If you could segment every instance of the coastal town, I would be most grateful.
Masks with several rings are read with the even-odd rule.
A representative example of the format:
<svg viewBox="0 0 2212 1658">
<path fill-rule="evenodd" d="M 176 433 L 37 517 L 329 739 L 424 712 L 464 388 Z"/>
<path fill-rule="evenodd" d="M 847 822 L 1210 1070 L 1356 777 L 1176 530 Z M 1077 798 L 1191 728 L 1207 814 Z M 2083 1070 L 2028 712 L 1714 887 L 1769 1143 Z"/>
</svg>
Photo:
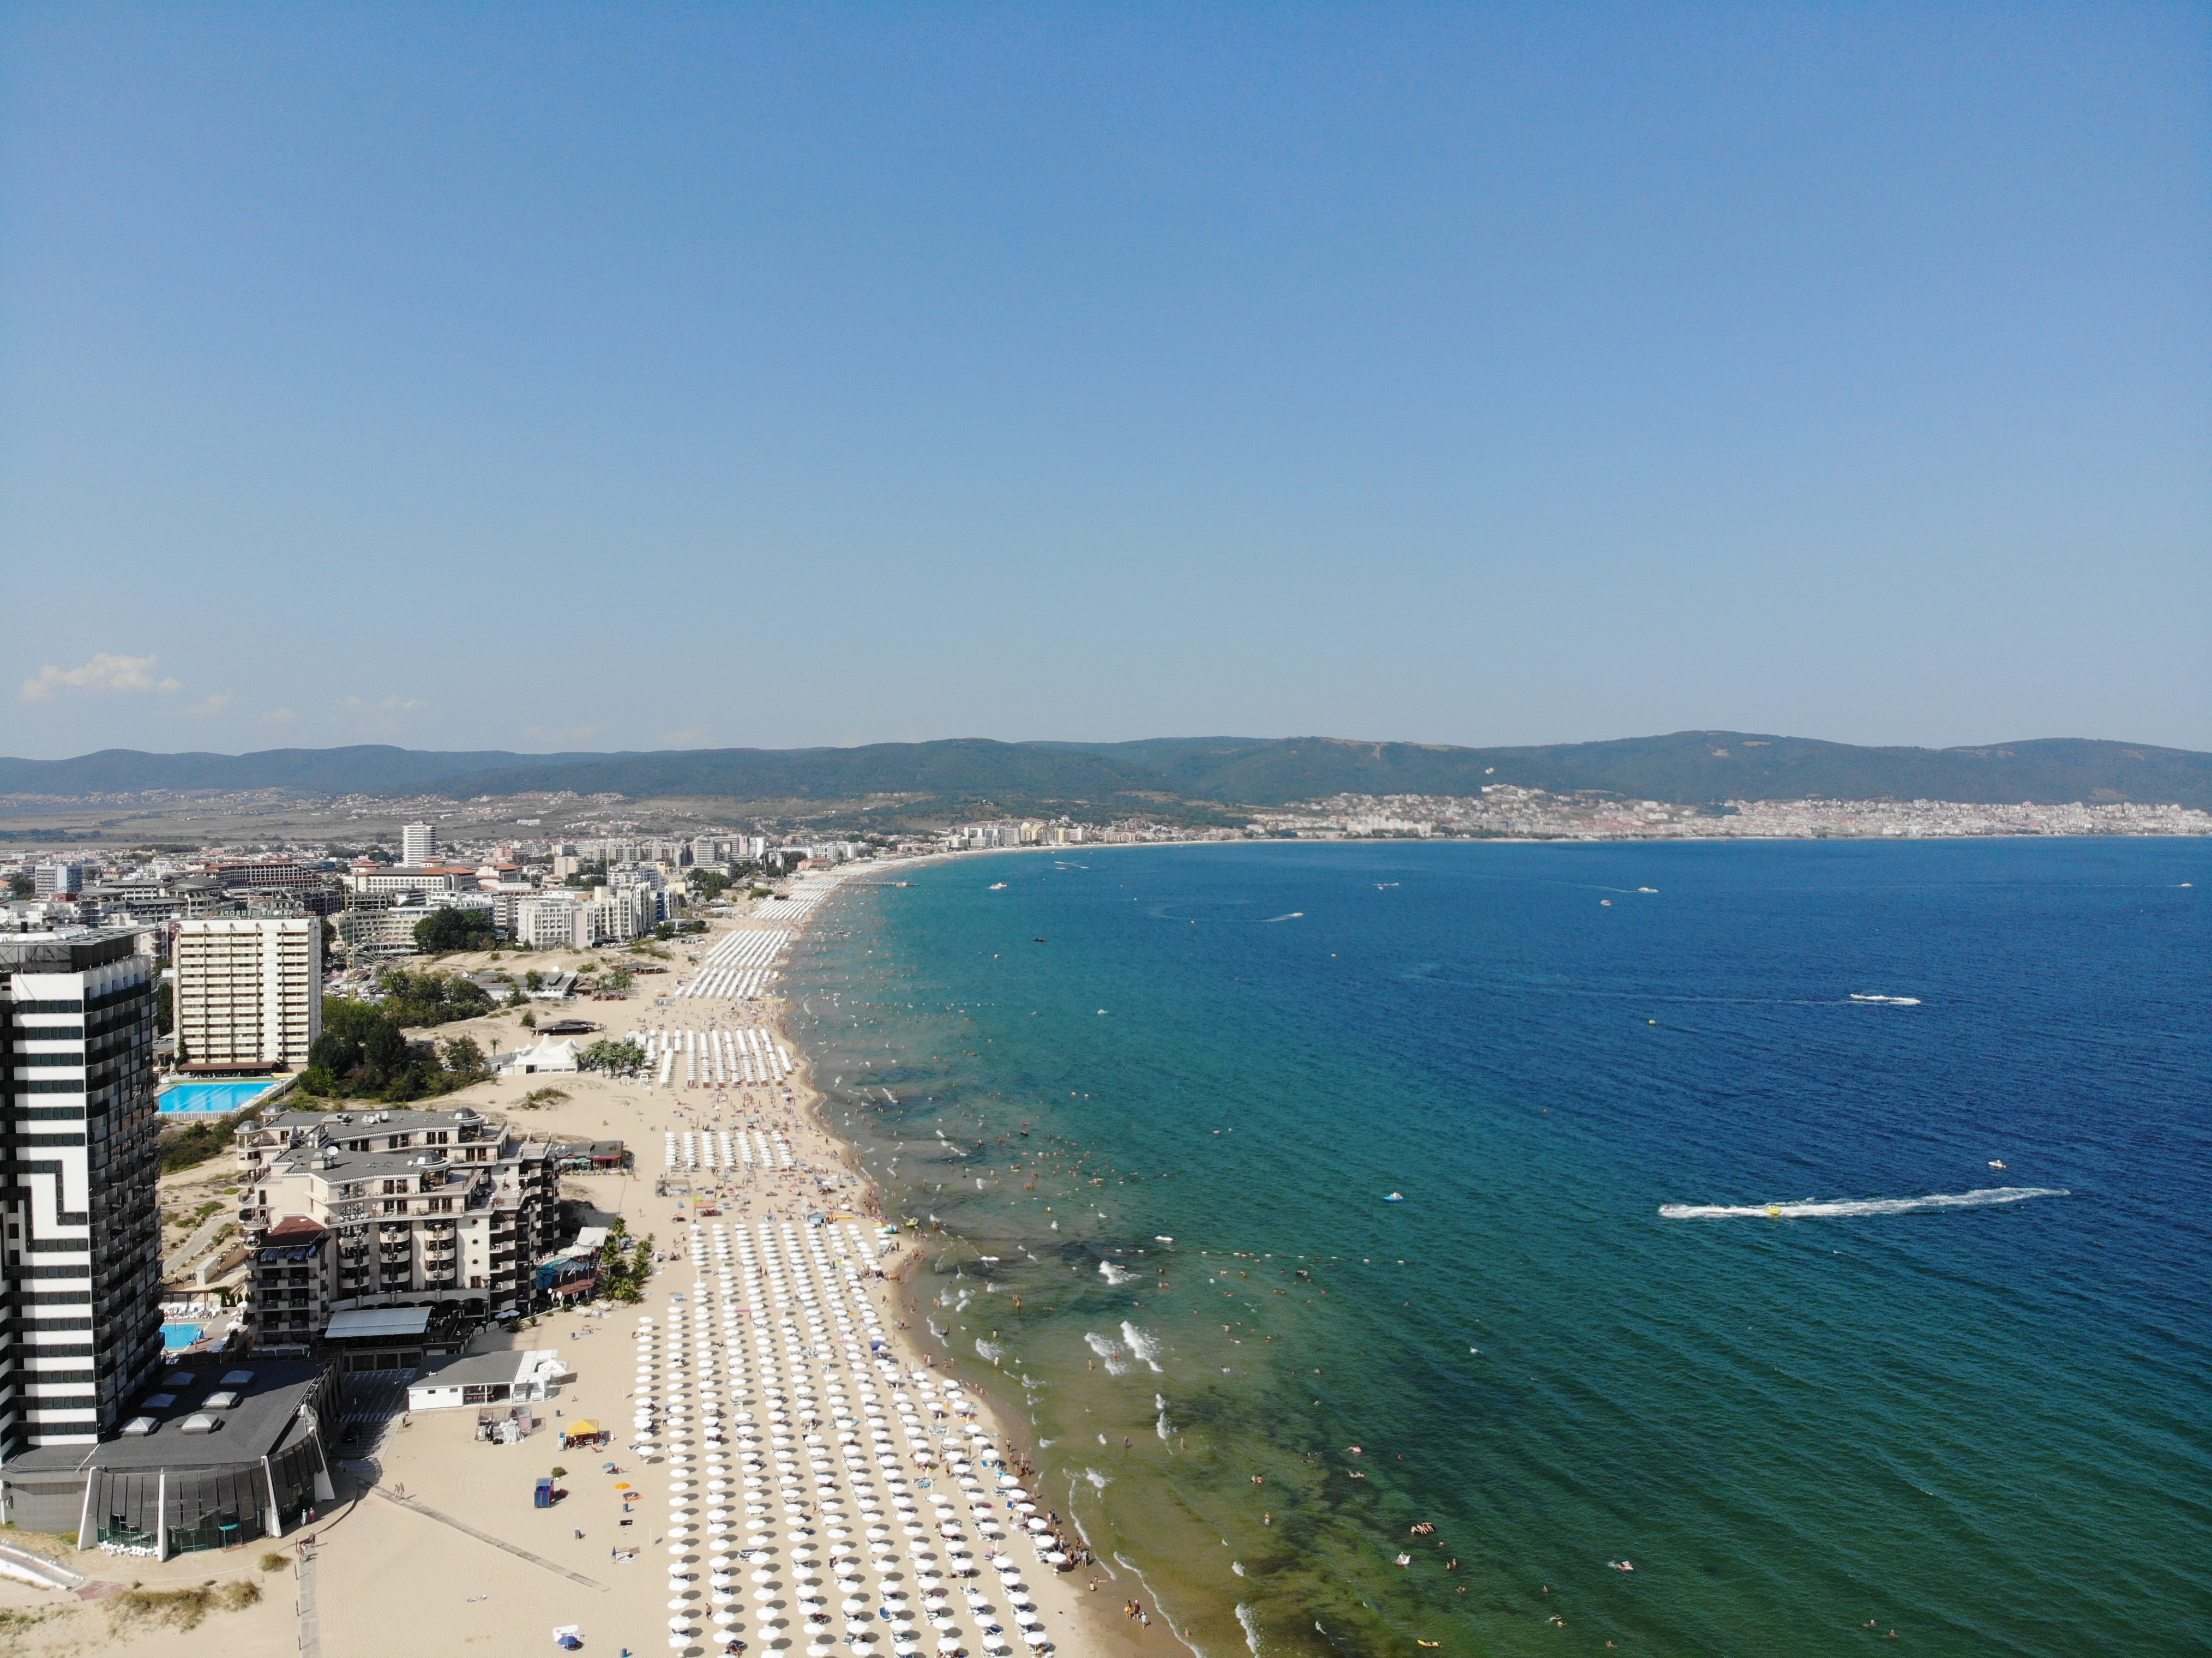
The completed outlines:
<svg viewBox="0 0 2212 1658">
<path fill-rule="evenodd" d="M 915 1246 L 818 1121 L 805 1063 L 781 1032 L 780 964 L 823 899 L 866 864 L 829 848 L 592 844 L 502 866 L 411 826 L 404 864 L 349 865 L 331 888 L 258 859 L 203 859 L 118 885 L 166 889 L 167 916 L 108 925 L 92 884 L 47 865 L 0 946 L 15 1060 L 51 1097 L 29 1185 L 7 1215 L 9 1265 L 37 1259 L 39 1315 L 15 1327 L 0 1420 L 0 1611 L 14 1651 L 270 1654 L 564 1649 L 976 1655 L 1089 1650 L 1097 1564 L 1043 1498 L 999 1407 L 910 1343 L 897 1285 Z M 345 929 L 355 900 L 371 915 L 418 908 L 420 938 Z M 497 887 L 571 893 L 558 927 Z M 369 870 L 417 872 L 425 885 L 402 890 Z"/>
</svg>

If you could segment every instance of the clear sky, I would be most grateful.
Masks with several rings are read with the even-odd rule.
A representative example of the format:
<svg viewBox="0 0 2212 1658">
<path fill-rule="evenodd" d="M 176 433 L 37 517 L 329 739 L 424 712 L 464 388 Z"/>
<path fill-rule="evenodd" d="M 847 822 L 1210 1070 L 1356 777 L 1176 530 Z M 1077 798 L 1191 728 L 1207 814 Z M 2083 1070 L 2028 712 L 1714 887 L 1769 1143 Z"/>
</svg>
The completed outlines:
<svg viewBox="0 0 2212 1658">
<path fill-rule="evenodd" d="M 2212 749 L 2212 511 L 2208 511 L 2208 16 L 2202 5 L 1023 5 L 97 4 L 5 11 L 0 528 L 12 574 L 1 750 L 46 757 L 111 745 L 222 750 L 360 741 L 531 750 L 1240 733 L 1522 744 L 1717 726 L 1929 745 L 2071 734 Z"/>
</svg>

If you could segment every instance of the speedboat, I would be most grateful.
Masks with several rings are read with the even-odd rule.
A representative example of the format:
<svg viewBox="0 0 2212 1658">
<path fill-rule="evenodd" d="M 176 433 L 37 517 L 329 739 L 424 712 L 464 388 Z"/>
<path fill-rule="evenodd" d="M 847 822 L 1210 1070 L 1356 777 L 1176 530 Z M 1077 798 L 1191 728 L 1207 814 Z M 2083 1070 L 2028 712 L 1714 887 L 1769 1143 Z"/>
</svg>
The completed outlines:
<svg viewBox="0 0 2212 1658">
<path fill-rule="evenodd" d="M 1008 884 L 1001 882 L 992 884 L 988 890 L 993 891 L 1006 890 Z"/>
<path fill-rule="evenodd" d="M 1394 1192 L 1387 1195 L 1384 1201 L 1393 1203 L 1402 1202 L 1406 1200 L 1401 1193 Z"/>
</svg>

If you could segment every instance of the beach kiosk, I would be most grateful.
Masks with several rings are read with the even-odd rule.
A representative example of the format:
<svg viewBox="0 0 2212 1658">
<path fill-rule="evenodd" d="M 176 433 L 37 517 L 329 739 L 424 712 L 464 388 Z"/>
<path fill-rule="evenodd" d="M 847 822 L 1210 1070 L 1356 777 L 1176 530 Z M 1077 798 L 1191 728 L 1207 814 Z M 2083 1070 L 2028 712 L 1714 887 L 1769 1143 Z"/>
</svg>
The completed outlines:
<svg viewBox="0 0 2212 1658">
<path fill-rule="evenodd" d="M 592 1419 L 577 1419 L 565 1424 L 562 1438 L 562 1448 L 566 1449 L 603 1448 L 610 1442 L 611 1434 Z"/>
</svg>

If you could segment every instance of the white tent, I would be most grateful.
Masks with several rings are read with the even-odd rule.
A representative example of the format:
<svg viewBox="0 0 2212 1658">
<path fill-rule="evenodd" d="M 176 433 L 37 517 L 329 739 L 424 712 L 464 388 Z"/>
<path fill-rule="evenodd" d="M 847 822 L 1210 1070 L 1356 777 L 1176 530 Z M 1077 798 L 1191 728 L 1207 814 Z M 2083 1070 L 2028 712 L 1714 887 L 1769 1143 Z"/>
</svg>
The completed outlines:
<svg viewBox="0 0 2212 1658">
<path fill-rule="evenodd" d="M 501 1072 L 514 1074 L 534 1074 L 541 1072 L 577 1072 L 579 1048 L 572 1039 L 546 1039 L 523 1048 L 496 1054 L 493 1063 Z"/>
</svg>

